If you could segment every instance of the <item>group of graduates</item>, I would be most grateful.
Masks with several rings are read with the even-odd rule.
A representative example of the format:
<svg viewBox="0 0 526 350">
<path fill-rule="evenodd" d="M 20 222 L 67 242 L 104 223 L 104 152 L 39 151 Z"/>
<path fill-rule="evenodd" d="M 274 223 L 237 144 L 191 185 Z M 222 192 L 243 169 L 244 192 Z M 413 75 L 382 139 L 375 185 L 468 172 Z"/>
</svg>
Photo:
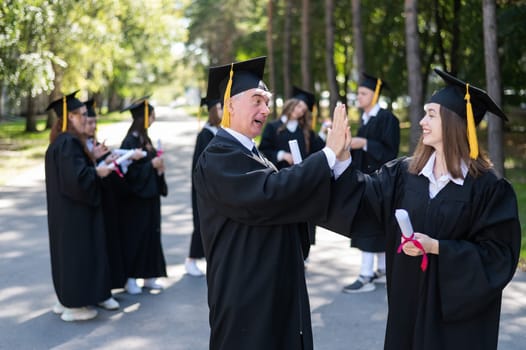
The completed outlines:
<svg viewBox="0 0 526 350">
<path fill-rule="evenodd" d="M 161 289 L 162 285 L 157 282 L 157 278 L 166 276 L 166 266 L 161 243 L 161 213 L 160 196 L 167 196 L 167 188 L 164 176 L 164 163 L 161 152 L 154 147 L 148 135 L 148 127 L 155 121 L 155 111 L 146 98 L 136 101 L 123 110 L 129 110 L 134 120 L 118 150 L 111 150 L 103 143 L 98 142 L 95 135 L 97 115 L 93 100 L 82 102 L 75 97 L 77 91 L 52 102 L 48 108 L 55 111 L 57 120 L 50 134 L 50 143 L 45 155 L 45 176 L 47 197 L 48 225 L 53 284 L 58 300 L 52 310 L 65 321 L 78 321 L 94 318 L 97 314 L 96 306 L 115 311 L 121 305 L 112 297 L 112 289 L 123 288 L 130 294 L 139 294 L 142 290 L 136 279 L 144 279 L 143 288 Z"/>
<path fill-rule="evenodd" d="M 204 253 L 206 259 L 211 350 L 254 349 L 313 349 L 309 299 L 305 279 L 305 258 L 304 239 L 311 225 L 320 225 L 370 247 L 370 253 L 385 251 L 384 267 L 346 287 L 349 293 L 375 282 L 376 273 L 384 273 L 387 286 L 388 312 L 384 349 L 496 349 L 503 289 L 513 277 L 518 261 L 521 238 L 516 195 L 510 183 L 496 174 L 489 159 L 477 144 L 476 127 L 488 111 L 506 121 L 506 115 L 484 91 L 439 69 L 434 71 L 446 85 L 430 97 L 425 105 L 420 125 L 422 133 L 414 154 L 384 162 L 383 157 L 397 157 L 371 137 L 364 125 L 387 133 L 384 137 L 397 149 L 399 141 L 398 121 L 372 104 L 361 105 L 366 115 L 356 138 L 350 130 L 345 104 L 339 104 L 334 110 L 324 146 L 292 165 L 285 144 L 265 154 L 267 140 L 279 138 L 280 132 L 295 133 L 295 139 L 312 140 L 299 123 L 293 123 L 292 113 L 275 122 L 267 122 L 271 94 L 263 81 L 265 57 L 209 68 L 207 99 L 222 101 L 223 110 L 222 125 L 194 161 L 193 184 Z M 412 225 L 403 224 L 404 236 L 395 214 L 401 210 L 407 212 Z M 367 94 L 378 95 L 381 81 L 377 78 Z M 377 124 L 385 120 L 395 133 Z M 262 134 L 259 151 L 254 140 Z"/>
</svg>

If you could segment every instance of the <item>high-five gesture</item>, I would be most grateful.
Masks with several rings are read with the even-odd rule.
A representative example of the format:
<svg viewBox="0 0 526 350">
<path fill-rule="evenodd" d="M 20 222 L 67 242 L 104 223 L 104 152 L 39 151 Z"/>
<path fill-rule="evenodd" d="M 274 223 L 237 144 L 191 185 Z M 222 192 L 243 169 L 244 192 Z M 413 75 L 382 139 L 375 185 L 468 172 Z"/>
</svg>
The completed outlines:
<svg viewBox="0 0 526 350">
<path fill-rule="evenodd" d="M 330 148 L 336 155 L 338 157 L 343 153 L 347 152 L 348 148 L 348 144 L 347 139 L 350 135 L 349 131 L 348 120 L 345 109 L 345 105 L 341 104 L 338 104 L 335 109 L 332 126 L 328 131 L 326 146 Z"/>
</svg>

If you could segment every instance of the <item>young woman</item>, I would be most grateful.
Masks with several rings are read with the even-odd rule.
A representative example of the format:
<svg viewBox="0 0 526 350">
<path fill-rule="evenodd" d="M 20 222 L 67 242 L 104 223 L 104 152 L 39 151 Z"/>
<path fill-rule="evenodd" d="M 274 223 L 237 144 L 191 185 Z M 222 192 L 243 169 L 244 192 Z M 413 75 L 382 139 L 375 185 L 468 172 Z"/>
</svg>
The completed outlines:
<svg viewBox="0 0 526 350">
<path fill-rule="evenodd" d="M 101 202 L 101 178 L 106 176 L 112 171 L 104 165 L 95 168 L 95 161 L 87 149 L 83 133 L 86 121 L 86 106 L 74 97 L 74 93 L 51 103 L 47 110 L 54 108 L 58 118 L 50 134 L 50 143 L 45 156 L 45 167 L 50 249 L 53 283 L 59 301 L 53 309 L 65 321 L 74 321 L 91 319 L 97 315 L 97 311 L 89 306 L 98 304 L 107 309 L 116 309 L 120 306 L 111 296 L 109 269 L 106 252 L 105 235 Z"/>
<path fill-rule="evenodd" d="M 352 164 L 338 179 L 333 188 L 331 228 L 336 231 L 351 236 L 369 221 L 377 221 L 385 228 L 387 269 L 388 317 L 384 349 L 497 349 L 502 291 L 514 274 L 518 262 L 521 234 L 518 217 L 516 196 L 510 183 L 496 175 L 488 158 L 480 152 L 476 142 L 475 127 L 488 111 L 504 119 L 505 115 L 486 93 L 442 71 L 434 70 L 449 84 L 434 94 L 425 106 L 425 116 L 421 121 L 422 135 L 414 155 L 389 162 L 372 175 L 367 175 L 355 169 Z M 405 209 L 409 214 L 414 234 L 411 239 L 401 239 L 401 232 L 395 218 L 395 209 Z M 335 115 L 345 113 L 345 107 L 338 106 Z M 338 159 L 343 160 L 349 157 L 348 152 L 343 152 Z"/>
<path fill-rule="evenodd" d="M 149 104 L 146 97 L 133 103 L 122 111 L 130 110 L 133 118 L 133 122 L 121 145 L 121 149 L 139 149 L 145 152 L 147 156 L 143 156 L 137 151 L 134 160 L 129 166 L 124 178 L 129 189 L 128 194 L 120 198 L 120 205 L 119 212 L 121 216 L 119 220 L 121 229 L 123 263 L 127 280 L 125 287 L 126 291 L 131 294 L 140 294 L 141 290 L 136 281 L 137 277 L 144 279 L 144 287 L 155 289 L 162 289 L 162 285 L 157 282 L 157 277 L 166 277 L 166 265 L 161 242 L 161 205 L 160 196 L 167 196 L 167 188 L 164 175 L 164 162 L 162 156 L 154 147 L 148 135 L 148 129 L 155 120 L 155 112 L 153 106 Z"/>
</svg>

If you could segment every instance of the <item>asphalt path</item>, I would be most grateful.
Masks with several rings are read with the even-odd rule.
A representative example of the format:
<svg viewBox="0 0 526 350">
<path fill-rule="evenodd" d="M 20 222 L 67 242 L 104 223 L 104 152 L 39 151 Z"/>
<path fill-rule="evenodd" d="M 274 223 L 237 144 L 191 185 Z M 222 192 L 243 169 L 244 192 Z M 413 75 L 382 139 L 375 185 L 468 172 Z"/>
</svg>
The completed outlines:
<svg viewBox="0 0 526 350">
<path fill-rule="evenodd" d="M 167 165 L 168 197 L 162 199 L 162 239 L 169 277 L 164 280 L 165 290 L 160 293 L 143 292 L 139 295 L 129 295 L 120 290 L 114 290 L 114 295 L 122 307 L 117 311 L 99 310 L 98 317 L 90 321 L 66 323 L 50 311 L 56 300 L 51 280 L 43 163 L 21 174 L 0 188 L 0 349 L 146 349 L 207 350 L 209 333 L 206 280 L 184 274 L 184 260 L 188 252 L 192 228 L 192 215 L 190 199 L 190 167 L 195 139 L 199 126 L 196 120 L 170 108 L 157 107 L 157 119 L 148 132 L 154 141 L 161 140 Z M 315 349 L 339 350 L 360 349 L 382 349 L 387 309 L 385 286 L 380 284 L 374 292 L 350 295 L 340 292 L 343 286 L 353 282 L 359 271 L 360 252 L 349 246 L 349 239 L 318 227 L 316 245 L 312 247 L 306 273 L 310 298 Z M 504 293 L 499 342 L 499 349 L 517 350 L 526 348 L 526 276 L 524 272 L 518 272 Z M 118 146 L 129 127 L 129 123 L 116 123 L 99 130 L 99 139 L 105 139 L 109 146 Z M 204 270 L 205 261 L 198 263 Z"/>
</svg>

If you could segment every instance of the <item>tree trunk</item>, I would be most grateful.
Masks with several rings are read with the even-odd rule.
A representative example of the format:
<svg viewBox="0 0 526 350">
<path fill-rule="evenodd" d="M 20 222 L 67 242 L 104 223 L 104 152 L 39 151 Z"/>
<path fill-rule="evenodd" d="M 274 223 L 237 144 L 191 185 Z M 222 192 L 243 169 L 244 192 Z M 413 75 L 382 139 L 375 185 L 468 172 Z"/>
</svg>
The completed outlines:
<svg viewBox="0 0 526 350">
<path fill-rule="evenodd" d="M 269 77 L 270 89 L 273 92 L 272 97 L 272 108 L 271 115 L 272 119 L 276 119 L 277 115 L 276 96 L 275 68 L 274 61 L 273 33 L 273 0 L 269 0 L 267 6 L 267 13 L 268 21 L 266 37 L 267 44 L 268 62 L 268 73 Z"/>
<path fill-rule="evenodd" d="M 35 107 L 34 98 L 33 98 L 30 93 L 27 98 L 27 108 L 26 123 L 25 132 L 37 132 L 36 123 Z"/>
<path fill-rule="evenodd" d="M 1 122 L 4 118 L 4 112 L 5 94 L 5 86 L 1 81 L 0 83 L 0 120 Z"/>
<path fill-rule="evenodd" d="M 325 31 L 326 51 L 325 55 L 326 61 L 326 72 L 330 95 L 329 115 L 332 119 L 332 114 L 339 99 L 338 87 L 336 77 L 336 70 L 334 60 L 334 0 L 325 0 Z"/>
<path fill-rule="evenodd" d="M 292 0 L 285 0 L 285 16 L 284 20 L 283 47 L 283 72 L 284 94 L 284 99 L 290 98 L 292 89 L 291 86 L 291 61 L 290 63 L 291 55 L 291 36 L 292 4 Z"/>
<path fill-rule="evenodd" d="M 57 64 L 53 63 L 52 65 L 54 72 L 54 88 L 49 98 L 48 103 L 50 103 L 55 100 L 61 97 L 62 79 L 63 76 L 61 68 Z M 47 112 L 46 129 L 47 130 L 51 129 L 56 119 L 55 113 L 51 110 Z"/>
<path fill-rule="evenodd" d="M 361 24 L 361 11 L 360 0 L 352 0 L 352 18 L 354 53 L 356 76 L 357 79 L 359 79 L 361 73 L 365 71 L 365 58 L 363 44 L 363 38 Z"/>
<path fill-rule="evenodd" d="M 310 59 L 310 0 L 302 0 L 302 12 L 301 19 L 302 17 L 301 28 L 301 62 L 302 82 L 302 86 L 304 90 L 310 91 L 314 91 L 313 86 L 311 74 Z"/>
<path fill-rule="evenodd" d="M 406 48 L 408 79 L 408 84 L 410 100 L 409 111 L 409 119 L 411 124 L 410 137 L 410 154 L 412 154 L 416 147 L 420 136 L 419 122 L 422 115 L 423 96 L 420 54 L 419 49 L 419 37 L 417 23 L 417 0 L 404 0 L 405 24 Z"/>
<path fill-rule="evenodd" d="M 486 69 L 487 93 L 500 107 L 501 103 L 501 78 L 499 68 L 499 62 L 497 36 L 496 5 L 494 0 L 483 0 L 482 4 L 483 8 L 483 26 L 485 65 Z M 487 116 L 488 120 L 488 150 L 490 157 L 499 176 L 504 176 L 503 135 L 503 123 L 502 119 L 488 112 Z"/>
</svg>

